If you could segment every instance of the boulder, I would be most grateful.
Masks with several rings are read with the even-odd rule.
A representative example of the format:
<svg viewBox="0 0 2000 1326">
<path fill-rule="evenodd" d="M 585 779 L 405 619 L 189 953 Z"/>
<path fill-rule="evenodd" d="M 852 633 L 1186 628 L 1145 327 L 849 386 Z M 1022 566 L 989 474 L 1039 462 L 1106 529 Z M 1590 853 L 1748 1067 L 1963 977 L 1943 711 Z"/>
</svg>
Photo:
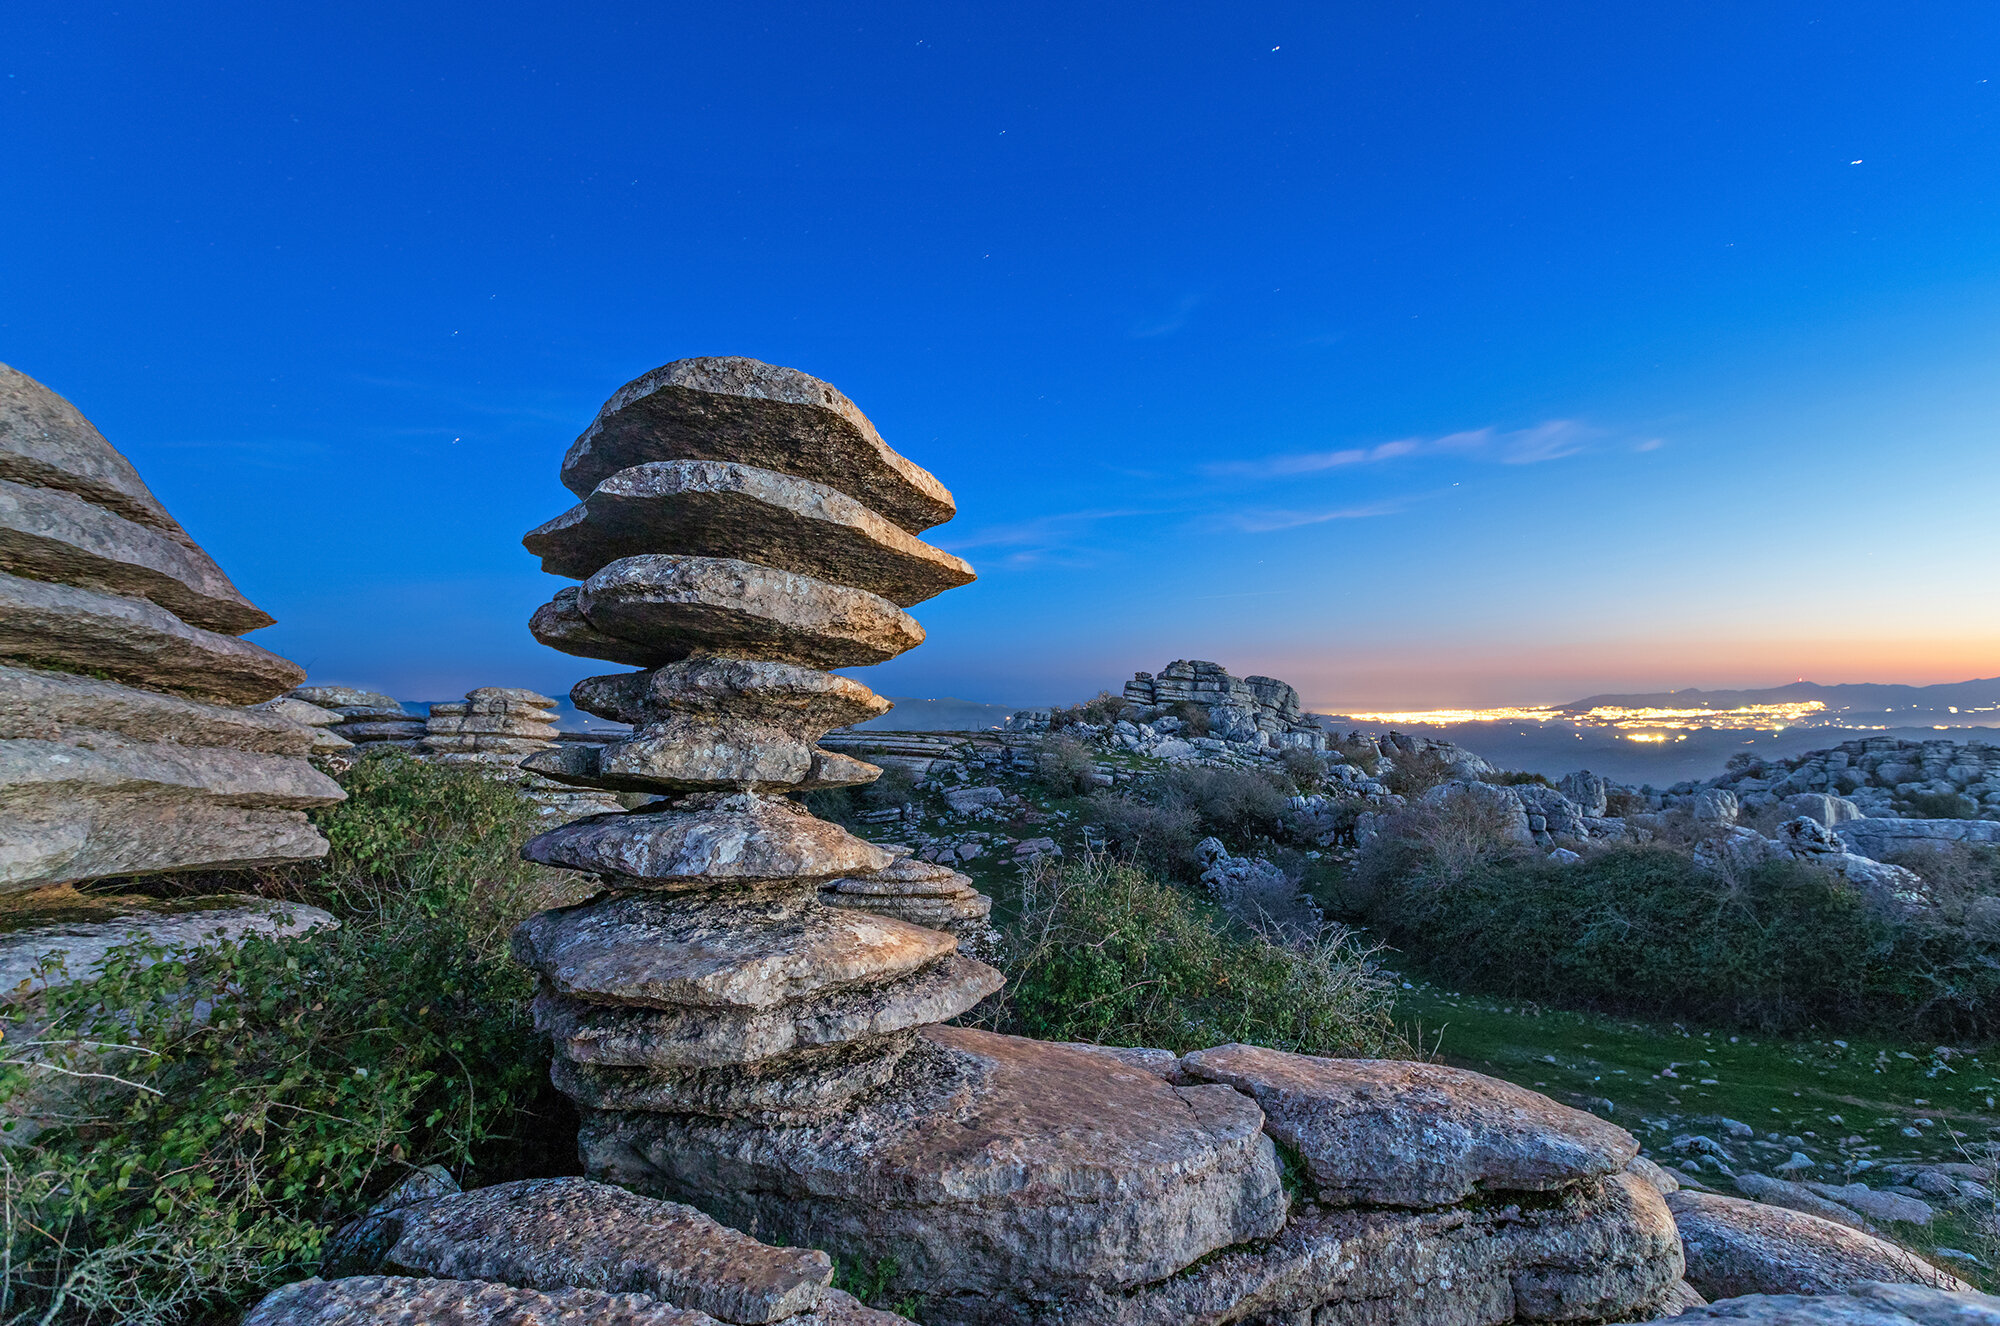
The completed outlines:
<svg viewBox="0 0 2000 1326">
<path fill-rule="evenodd" d="M 385 1255 L 384 1267 L 389 1273 L 489 1281 L 551 1293 L 578 1286 L 614 1294 L 641 1294 L 730 1323 L 759 1326 L 812 1310 L 824 1300 L 831 1285 L 832 1265 L 826 1254 L 812 1249 L 771 1247 L 723 1225 L 691 1207 L 654 1200 L 577 1177 L 516 1181 L 423 1202 L 398 1213 L 398 1237 Z"/>
<path fill-rule="evenodd" d="M 1801 1186 L 1821 1197 L 1873 1220 L 1925 1225 L 1930 1223 L 1935 1213 L 1932 1207 L 1922 1200 L 1899 1193 L 1873 1189 L 1862 1183 L 1835 1185 L 1808 1181 Z"/>
<path fill-rule="evenodd" d="M 529 551 L 541 557 L 544 571 L 583 580 L 613 561 L 666 548 L 697 556 L 730 557 L 864 589 L 905 608 L 975 578 L 966 562 L 930 546 L 836 489 L 805 479 L 740 464 L 687 460 L 646 464 L 623 470 L 600 482 L 581 505 L 530 532 L 522 541 Z"/>
<path fill-rule="evenodd" d="M 1836 1293 L 1865 1281 L 1919 1284 L 1954 1291 L 1970 1287 L 1898 1246 L 1844 1225 L 1790 1209 L 1719 1195 L 1682 1190 L 1667 1197 L 1685 1249 L 1688 1281 L 1711 1300 L 1746 1294 Z"/>
<path fill-rule="evenodd" d="M 739 357 L 709 357 L 673 361 L 633 381 L 613 395 L 563 459 L 561 479 L 581 499 L 618 471 L 646 463 L 684 459 L 734 462 L 816 481 L 844 493 L 913 534 L 950 519 L 955 509 L 950 495 L 933 476 L 890 449 L 859 409 L 833 386 L 794 370 Z"/>
<path fill-rule="evenodd" d="M 1791 1294 L 1750 1294 L 1691 1308 L 1679 1314 L 1677 1320 L 1693 1324 L 1735 1322 L 1753 1326 L 2000 1326 L 2000 1298 L 1973 1291 L 1951 1291 L 1916 1285 L 1888 1283 L 1861 1283 L 1844 1293 L 1817 1295 Z"/>
<path fill-rule="evenodd" d="M 1872 1225 L 1857 1212 L 1801 1184 L 1746 1171 L 1734 1175 L 1733 1182 L 1743 1195 L 1753 1200 L 1798 1211 L 1866 1232 L 1874 1233 Z"/>
<path fill-rule="evenodd" d="M 1267 1131 L 1301 1156 L 1317 1200 L 1331 1206 L 1433 1207 L 1459 1202 L 1477 1193 L 1548 1191 L 1619 1172 L 1637 1155 L 1637 1143 L 1621 1128 L 1526 1089 L 1465 1070 L 1415 1062 L 1326 1059 L 1234 1044 L 1184 1055 L 1181 1069 L 1194 1078 L 1228 1084 L 1252 1096 L 1265 1111 Z"/>
<path fill-rule="evenodd" d="M 678 1115 L 587 1111 L 580 1145 L 589 1172 L 638 1191 L 700 1203 L 723 1221 L 795 1242 L 809 1241 L 865 1265 L 890 1263 L 890 1293 L 919 1295 L 927 1322 L 977 1310 L 979 1296 L 1021 1294 L 1058 1301 L 1091 1286 L 1126 1290 L 1159 1279 L 1220 1248 L 1277 1234 L 1287 1208 L 1275 1155 L 1255 1104 L 1227 1087 L 1175 1087 L 1106 1056 L 959 1027 L 931 1027 L 889 1087 L 856 1101 L 843 1113 L 808 1126 L 775 1127 Z"/>
<path fill-rule="evenodd" d="M 1697 822 L 1710 824 L 1725 825 L 1734 825 L 1739 815 L 1739 803 L 1735 793 L 1726 789 L 1705 789 L 1695 794 L 1689 804 L 1690 813 Z"/>
</svg>

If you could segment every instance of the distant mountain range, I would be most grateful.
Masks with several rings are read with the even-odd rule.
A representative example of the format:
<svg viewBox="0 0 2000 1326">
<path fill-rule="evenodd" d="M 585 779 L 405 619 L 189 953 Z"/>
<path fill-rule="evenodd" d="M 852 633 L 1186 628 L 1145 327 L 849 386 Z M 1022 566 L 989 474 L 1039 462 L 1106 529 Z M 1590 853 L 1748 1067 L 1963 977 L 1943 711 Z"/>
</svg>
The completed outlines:
<svg viewBox="0 0 2000 1326">
<path fill-rule="evenodd" d="M 1595 695 L 1554 707 L 1561 711 L 1580 714 L 1595 708 L 1698 708 L 1724 710 L 1755 706 L 1819 701 L 1826 710 L 1809 721 L 1824 726 L 1838 717 L 1843 720 L 1893 715 L 1902 723 L 1956 720 L 1958 724 L 2000 723 L 2000 677 L 1926 686 L 1866 683 L 1826 684 L 1799 682 L 1771 688 L 1735 690 L 1706 690 L 1692 688 L 1669 692 Z"/>
</svg>

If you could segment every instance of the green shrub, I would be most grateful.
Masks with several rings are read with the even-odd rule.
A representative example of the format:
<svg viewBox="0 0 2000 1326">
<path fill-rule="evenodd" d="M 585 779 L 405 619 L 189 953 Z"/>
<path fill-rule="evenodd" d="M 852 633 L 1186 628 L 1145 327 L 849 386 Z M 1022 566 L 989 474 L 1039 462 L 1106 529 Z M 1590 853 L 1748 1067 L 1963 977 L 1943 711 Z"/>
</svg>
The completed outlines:
<svg viewBox="0 0 2000 1326">
<path fill-rule="evenodd" d="M 414 1166 L 438 1161 L 468 1181 L 496 1180 L 573 1164 L 574 1116 L 546 1084 L 546 1059 L 527 1018 L 533 981 L 503 954 L 505 934 L 524 913 L 577 892 L 518 860 L 518 843 L 544 826 L 518 790 L 469 769 L 388 756 L 365 759 L 345 777 L 351 800 L 318 815 L 334 849 L 324 871 L 300 872 L 296 886 L 339 916 L 339 930 L 175 954 L 135 946 L 115 954 L 99 981 L 56 989 L 14 1011 L 7 1042 L 17 1049 L 0 1091 L 60 1100 L 70 1119 L 0 1153 L 7 1208 L 0 1321 L 166 1323 L 229 1315 L 269 1287 L 314 1271 L 326 1235 Z"/>
<path fill-rule="evenodd" d="M 1183 726 L 1183 734 L 1188 737 L 1207 737 L 1211 731 L 1211 722 L 1209 712 L 1205 707 L 1190 701 L 1178 701 L 1168 706 L 1163 716 L 1178 719 Z"/>
<path fill-rule="evenodd" d="M 1221 920 L 1205 904 L 1137 867 L 1102 854 L 1080 854 L 1029 873 L 1020 917 L 1006 932 L 1002 962 L 1010 978 L 995 1018 L 1005 1030 L 1046 1039 L 1169 1049 L 1179 1053 L 1236 1040 L 1317 1055 L 1385 1057 L 1409 1053 L 1391 1021 L 1392 983 L 1373 963 L 1372 952 L 1337 925 L 1312 945 L 1283 947 Z"/>
<path fill-rule="evenodd" d="M 1320 790 L 1326 779 L 1326 758 L 1319 753 L 1299 747 L 1287 747 L 1281 751 L 1279 758 L 1280 767 L 1294 789 L 1302 795 L 1310 795 Z"/>
<path fill-rule="evenodd" d="M 1481 776 L 1480 781 L 1499 786 L 1519 786 L 1532 785 L 1553 788 L 1554 784 L 1543 774 L 1518 771 L 1495 771 Z"/>
<path fill-rule="evenodd" d="M 1897 799 L 1898 810 L 1907 817 L 1933 819 L 1978 819 L 1981 813 L 1978 805 L 1968 797 L 1955 792 L 1934 793 L 1924 792 L 1909 794 Z"/>
<path fill-rule="evenodd" d="M 1791 861 L 1760 866 L 1729 879 L 1697 867 L 1685 855 L 1655 846 L 1607 850 L 1566 866 L 1530 858 L 1487 860 L 1453 879 L 1412 853 L 1402 871 L 1357 872 L 1357 887 L 1341 901 L 1440 980 L 1498 994 L 1629 1014 L 1734 1023 L 1777 1033 L 1817 1027 L 1876 1030 L 1892 1035 L 1981 1040 L 2000 1035 L 2000 945 L 1938 919 L 1897 917 L 1877 908 L 1851 883 L 1827 871 Z"/>
<path fill-rule="evenodd" d="M 1129 705 L 1123 697 L 1101 690 L 1098 695 L 1077 705 L 1056 708 L 1051 711 L 1050 730 L 1055 731 L 1080 724 L 1102 727 L 1115 723 Z"/>
<path fill-rule="evenodd" d="M 1103 830 L 1106 843 L 1150 870 L 1186 881 L 1199 877 L 1201 866 L 1196 847 L 1202 837 L 1219 837 L 1234 850 L 1247 850 L 1260 843 L 1289 841 L 1294 817 L 1286 788 L 1275 775 L 1202 765 L 1176 767 L 1145 781 L 1129 795 L 1097 794 L 1087 812 L 1089 820 Z"/>
<path fill-rule="evenodd" d="M 1090 745 L 1065 732 L 1055 731 L 1046 735 L 1040 743 L 1037 759 L 1037 769 L 1040 779 L 1051 795 L 1058 797 L 1074 797 L 1088 794 L 1096 785 L 1097 768 L 1095 755 Z"/>
<path fill-rule="evenodd" d="M 1429 747 L 1419 747 L 1412 749 L 1396 749 L 1391 758 L 1391 768 L 1385 780 L 1386 785 L 1390 791 L 1408 798 L 1417 798 L 1432 788 L 1459 778 L 1459 770 L 1440 751 Z"/>
</svg>

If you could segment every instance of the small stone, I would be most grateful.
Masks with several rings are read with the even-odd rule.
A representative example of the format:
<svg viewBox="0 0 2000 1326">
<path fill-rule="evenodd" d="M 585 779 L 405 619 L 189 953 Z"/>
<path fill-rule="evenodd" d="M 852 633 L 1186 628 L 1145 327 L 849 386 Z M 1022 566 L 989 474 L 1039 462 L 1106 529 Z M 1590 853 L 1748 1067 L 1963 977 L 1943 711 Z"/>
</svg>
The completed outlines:
<svg viewBox="0 0 2000 1326">
<path fill-rule="evenodd" d="M 1743 1294 L 1836 1293 L 1864 1281 L 1913 1283 L 1957 1291 L 1970 1287 L 1898 1246 L 1841 1224 L 1793 1210 L 1730 1197 L 1684 1190 L 1667 1197 L 1686 1251 L 1688 1281 L 1712 1301 Z"/>
<path fill-rule="evenodd" d="M 245 599 L 211 558 L 192 544 L 134 522 L 72 494 L 0 480 L 0 568 L 21 576 L 152 601 L 192 626 L 232 636 L 273 624 L 273 619 Z"/>
<path fill-rule="evenodd" d="M 80 673 L 99 675 L 145 689 L 169 692 L 228 705 L 247 705 L 276 697 L 303 679 L 302 668 L 252 643 L 189 625 L 155 603 L 0 573 L 0 660 L 44 668 L 53 663 Z"/>
<path fill-rule="evenodd" d="M 618 876 L 625 887 L 667 891 L 697 890 L 765 883 L 777 885 L 813 884 L 845 874 L 875 870 L 889 863 L 885 853 L 837 826 L 818 820 L 794 802 L 748 794 L 691 796 L 670 810 L 594 817 L 564 826 L 530 840 L 522 849 L 522 858 L 541 864 Z"/>
<path fill-rule="evenodd" d="M 636 659 L 650 665 L 670 663 L 697 653 L 744 654 L 818 668 L 861 666 L 883 662 L 923 642 L 923 628 L 887 599 L 859 590 L 737 560 L 662 554 L 630 557 L 609 564 L 584 582 L 575 601 L 583 620 L 596 633 L 622 643 L 614 662 Z M 536 634 L 552 647 L 588 656 L 613 657 L 590 649 L 571 648 L 575 634 L 565 624 L 554 638 Z"/>
<path fill-rule="evenodd" d="M 811 899 L 730 895 L 688 898 L 634 893 L 541 912 L 523 922 L 514 932 L 514 956 L 540 973 L 554 990 L 595 1002 L 673 1009 L 684 1006 L 767 1010 L 839 988 L 883 983 L 911 973 L 956 951 L 953 937 L 883 917 L 823 907 Z"/>
<path fill-rule="evenodd" d="M 385 1256 L 387 1271 L 459 1280 L 485 1280 L 550 1292 L 579 1285 L 610 1293 L 643 1294 L 732 1323 L 759 1324 L 778 1321 L 818 1307 L 830 1286 L 833 1266 L 825 1253 L 807 1248 L 775 1248 L 722 1225 L 690 1206 L 655 1200 L 579 1177 L 516 1181 L 432 1200 L 400 1213 L 400 1235 Z"/>
<path fill-rule="evenodd" d="M 1271 1133 L 1301 1153 L 1321 1201 L 1331 1205 L 1439 1206 L 1464 1200 L 1476 1192 L 1543 1191 L 1618 1172 L 1637 1155 L 1637 1144 L 1625 1131 L 1588 1113 L 1563 1106 L 1535 1092 L 1465 1070 L 1414 1062 L 1324 1059 L 1243 1045 L 1228 1045 L 1183 1056 L 1182 1070 L 1200 1079 L 1226 1083 L 1253 1096 L 1264 1109 Z"/>
<path fill-rule="evenodd" d="M 872 1038 L 957 1017 L 1003 987 L 1005 978 L 991 967 L 961 955 L 951 955 L 912 974 L 888 982 L 826 990 L 795 1001 L 758 1008 L 698 1006 L 639 1008 L 592 1003 L 543 990 L 534 1004 L 535 1029 L 553 1038 L 557 1053 L 577 1063 L 622 1067 L 691 1068 L 753 1063 L 806 1049 Z"/>
<path fill-rule="evenodd" d="M 950 495 L 933 476 L 890 449 L 859 409 L 833 386 L 794 370 L 739 357 L 707 357 L 673 361 L 633 381 L 613 395 L 566 455 L 561 470 L 563 484 L 582 499 L 615 472 L 650 462 L 686 459 L 734 462 L 798 476 L 834 487 L 914 534 L 952 518 L 955 509 Z"/>
<path fill-rule="evenodd" d="M 541 559 L 543 571 L 582 580 L 620 558 L 662 552 L 740 559 L 870 591 L 904 608 L 977 578 L 964 561 L 928 545 L 841 492 L 809 480 L 740 464 L 686 460 L 649 463 L 620 471 L 600 482 L 581 505 L 527 534 L 522 543 Z"/>
</svg>

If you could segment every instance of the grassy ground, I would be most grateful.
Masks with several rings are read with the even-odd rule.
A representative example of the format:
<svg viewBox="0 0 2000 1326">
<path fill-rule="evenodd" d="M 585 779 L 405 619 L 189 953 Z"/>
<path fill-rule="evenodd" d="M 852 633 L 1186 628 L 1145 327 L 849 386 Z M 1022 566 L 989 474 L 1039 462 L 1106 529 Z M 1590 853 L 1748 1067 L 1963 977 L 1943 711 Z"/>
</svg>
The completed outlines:
<svg viewBox="0 0 2000 1326">
<path fill-rule="evenodd" d="M 1635 1134 L 1648 1154 L 1663 1164 L 1679 1163 L 1669 1144 L 1681 1133 L 1709 1134 L 1730 1147 L 1743 1169 L 1771 1172 L 1797 1150 L 1816 1165 L 1805 1177 L 1835 1184 L 1855 1180 L 1885 1186 L 1871 1170 L 1887 1161 L 1963 1161 L 1978 1145 L 2000 1137 L 2000 1055 L 1988 1050 L 1967 1054 L 1855 1038 L 1786 1040 L 1688 1026 L 1654 1025 L 1492 999 L 1441 989 L 1407 974 L 1397 1004 L 1397 1020 L 1406 1035 L 1441 1061 L 1508 1080 L 1611 1119 Z M 1922 1252 L 1941 1246 L 1984 1253 L 1980 1235 L 1967 1216 L 1942 1211 L 1932 1227 L 1897 1225 L 1886 1232 Z M 1945 1258 L 1940 1264 L 1988 1289 L 2000 1288 L 1994 1269 Z M 1723 1118 L 1754 1127 L 1757 1139 L 1739 1143 L 1722 1127 Z M 1734 1192 L 1727 1177 L 1711 1171 L 1698 1176 L 1722 1192 Z"/>
</svg>

